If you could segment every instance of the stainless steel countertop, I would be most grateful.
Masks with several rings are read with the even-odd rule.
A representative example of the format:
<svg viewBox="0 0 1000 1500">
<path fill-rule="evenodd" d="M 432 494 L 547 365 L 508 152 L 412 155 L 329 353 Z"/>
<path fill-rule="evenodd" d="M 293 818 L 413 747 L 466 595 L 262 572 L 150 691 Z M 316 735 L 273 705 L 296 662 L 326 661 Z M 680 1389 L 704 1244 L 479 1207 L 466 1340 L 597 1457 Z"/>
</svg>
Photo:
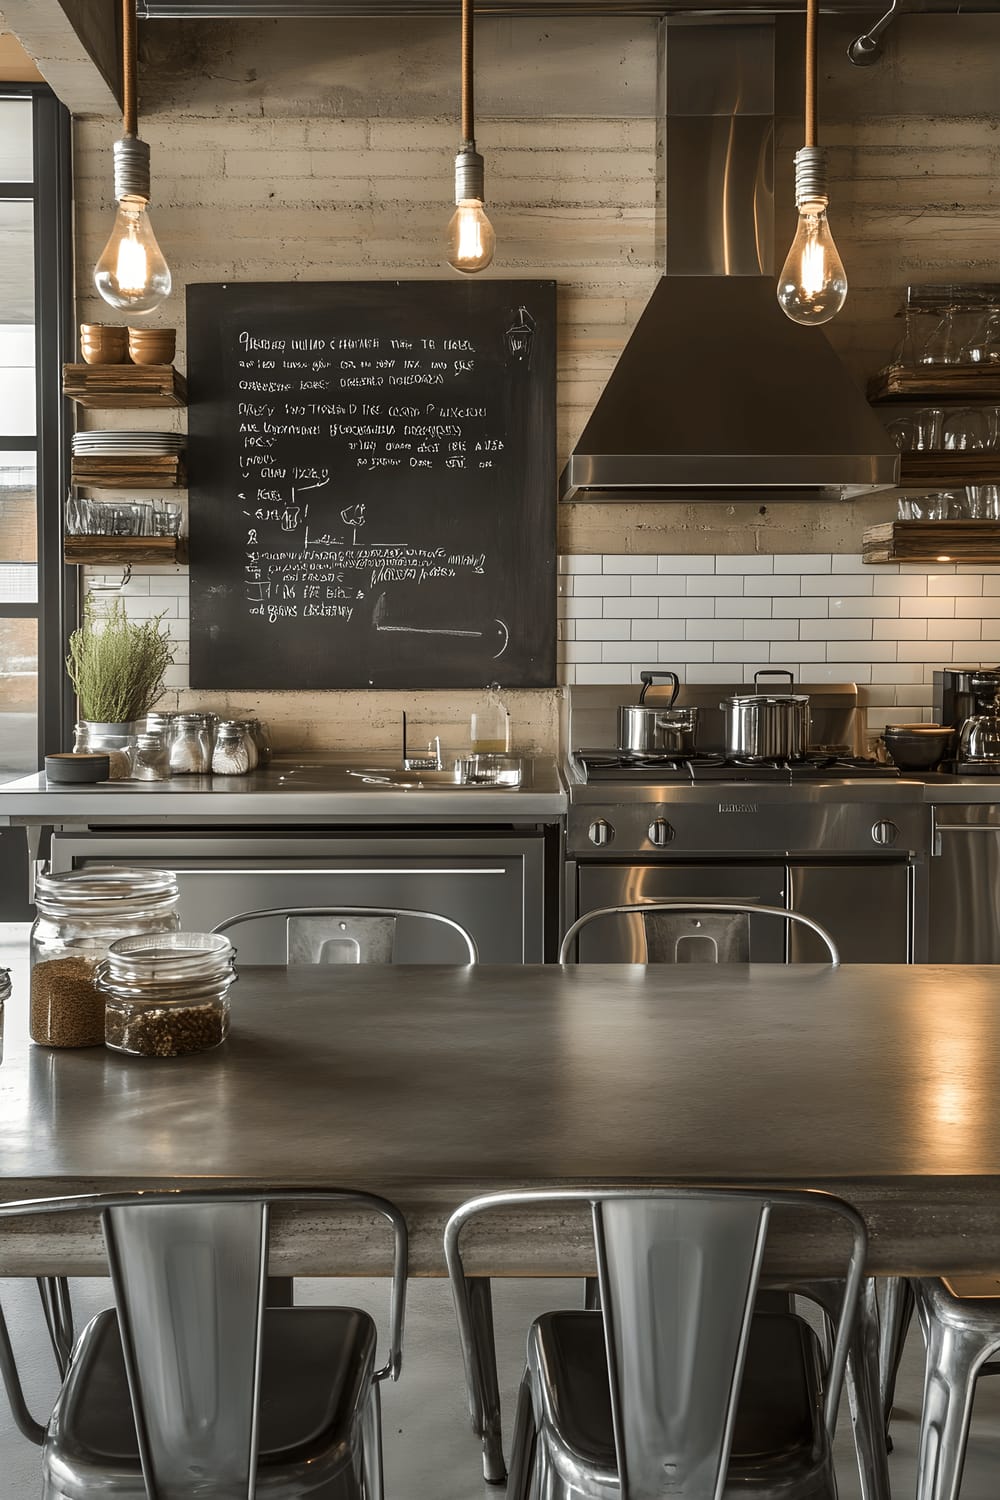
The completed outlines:
<svg viewBox="0 0 1000 1500">
<path fill-rule="evenodd" d="M 556 819 L 566 812 L 567 796 L 554 757 L 525 758 L 522 785 L 510 788 L 431 783 L 401 771 L 392 754 L 364 751 L 348 756 L 317 756 L 309 758 L 276 758 L 269 767 L 245 776 L 179 776 L 164 782 L 119 781 L 80 786 L 52 785 L 42 772 L 0 785 L 0 827 L 27 822 L 97 824 L 113 822 L 292 823 L 352 820 L 379 824 L 413 819 L 432 823 Z M 396 780 L 388 784 L 359 775 L 367 770 L 392 774 Z"/>
</svg>

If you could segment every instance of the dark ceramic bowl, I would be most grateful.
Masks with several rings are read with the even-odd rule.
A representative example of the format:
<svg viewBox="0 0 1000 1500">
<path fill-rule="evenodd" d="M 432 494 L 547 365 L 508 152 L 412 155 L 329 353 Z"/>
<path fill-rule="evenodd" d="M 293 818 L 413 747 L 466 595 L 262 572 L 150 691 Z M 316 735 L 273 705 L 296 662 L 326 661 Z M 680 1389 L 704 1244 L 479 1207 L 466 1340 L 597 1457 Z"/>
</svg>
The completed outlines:
<svg viewBox="0 0 1000 1500">
<path fill-rule="evenodd" d="M 45 772 L 47 781 L 56 784 L 91 784 L 110 779 L 110 759 L 107 753 L 68 753 L 48 754 L 45 758 Z"/>
<path fill-rule="evenodd" d="M 955 730 L 945 727 L 924 725 L 886 726 L 883 737 L 888 751 L 893 761 L 900 769 L 913 770 L 930 770 L 946 757 L 952 742 Z"/>
</svg>

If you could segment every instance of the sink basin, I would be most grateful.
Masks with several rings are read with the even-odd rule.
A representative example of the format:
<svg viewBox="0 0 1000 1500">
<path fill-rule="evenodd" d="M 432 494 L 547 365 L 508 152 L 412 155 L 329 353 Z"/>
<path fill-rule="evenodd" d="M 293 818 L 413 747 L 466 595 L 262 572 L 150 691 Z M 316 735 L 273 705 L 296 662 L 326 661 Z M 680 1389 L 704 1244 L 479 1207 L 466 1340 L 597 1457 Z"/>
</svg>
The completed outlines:
<svg viewBox="0 0 1000 1500">
<path fill-rule="evenodd" d="M 398 765 L 351 765 L 323 763 L 301 763 L 276 770 L 279 784 L 295 789 L 326 790 L 454 790 L 511 789 L 521 784 L 522 763 L 513 759 L 503 768 L 485 764 L 483 758 L 469 757 L 458 761 L 451 769 L 405 770 Z"/>
</svg>

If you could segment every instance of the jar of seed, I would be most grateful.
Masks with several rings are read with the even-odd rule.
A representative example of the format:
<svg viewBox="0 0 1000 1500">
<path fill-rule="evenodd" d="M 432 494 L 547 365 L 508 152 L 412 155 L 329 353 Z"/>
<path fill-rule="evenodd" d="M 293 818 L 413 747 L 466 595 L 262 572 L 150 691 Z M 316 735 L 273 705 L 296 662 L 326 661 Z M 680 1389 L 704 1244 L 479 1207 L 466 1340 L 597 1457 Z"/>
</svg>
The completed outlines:
<svg viewBox="0 0 1000 1500">
<path fill-rule="evenodd" d="M 91 871 L 38 875 L 35 895 L 37 915 L 31 933 L 30 1033 L 32 1041 L 52 1047 L 99 1046 L 104 1040 L 104 996 L 97 986 L 96 970 L 112 942 L 124 936 L 173 933 L 179 927 L 177 878 L 168 871 L 107 866 Z"/>
<path fill-rule="evenodd" d="M 105 1042 L 114 1050 L 142 1057 L 174 1057 L 211 1049 L 226 1039 L 229 1027 L 229 989 L 235 978 L 234 951 L 227 938 L 219 934 L 179 932 L 125 938 L 112 943 L 98 969 L 97 982 L 105 998 Z"/>
</svg>

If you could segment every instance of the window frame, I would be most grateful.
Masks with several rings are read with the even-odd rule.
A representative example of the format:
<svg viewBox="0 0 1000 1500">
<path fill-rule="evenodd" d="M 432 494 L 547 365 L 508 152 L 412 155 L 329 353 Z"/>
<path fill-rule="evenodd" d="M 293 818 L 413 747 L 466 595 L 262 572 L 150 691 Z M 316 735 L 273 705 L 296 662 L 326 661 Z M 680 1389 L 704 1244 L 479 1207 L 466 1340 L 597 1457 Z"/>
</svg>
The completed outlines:
<svg viewBox="0 0 1000 1500">
<path fill-rule="evenodd" d="M 79 592 L 74 569 L 63 562 L 63 498 L 69 486 L 68 438 L 72 425 L 70 403 L 62 395 L 62 364 L 72 357 L 74 346 L 73 232 L 71 116 L 47 85 L 0 82 L 0 99 L 30 99 L 32 108 L 33 177 L 30 182 L 0 182 L 0 200 L 31 201 L 33 208 L 36 435 L 0 435 L 0 451 L 34 451 L 36 462 L 37 603 L 0 603 L 0 618 L 33 618 L 37 620 L 38 677 L 37 692 L 37 764 L 43 764 L 45 754 L 66 747 L 75 712 L 73 693 L 64 667 L 68 638 L 76 619 Z"/>
</svg>

